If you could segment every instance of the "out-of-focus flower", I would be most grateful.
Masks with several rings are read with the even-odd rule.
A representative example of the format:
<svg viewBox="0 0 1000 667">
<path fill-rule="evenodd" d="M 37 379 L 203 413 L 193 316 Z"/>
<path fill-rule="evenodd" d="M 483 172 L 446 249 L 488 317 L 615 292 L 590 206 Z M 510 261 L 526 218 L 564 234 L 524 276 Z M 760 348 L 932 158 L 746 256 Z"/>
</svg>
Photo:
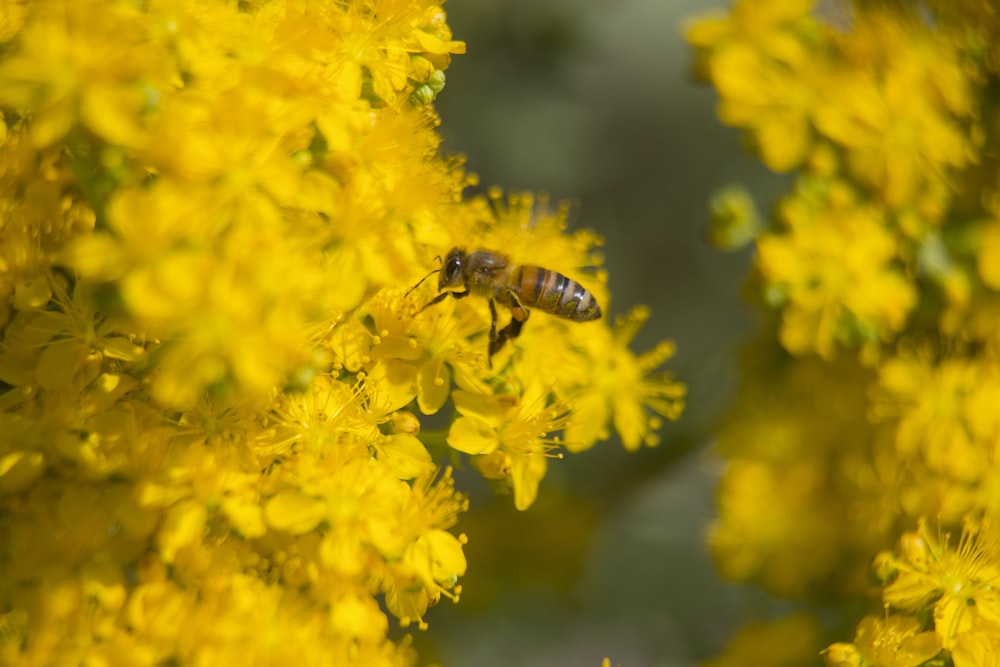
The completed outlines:
<svg viewBox="0 0 1000 667">
<path fill-rule="evenodd" d="M 685 33 L 695 49 L 695 72 L 718 89 L 720 119 L 745 131 L 764 164 L 777 171 L 792 171 L 793 188 L 779 202 L 774 222 L 754 232 L 716 235 L 752 240 L 756 253 L 748 294 L 766 316 L 766 326 L 746 354 L 738 402 L 720 434 L 719 451 L 726 463 L 710 544 L 723 574 L 738 581 L 752 581 L 805 607 L 820 606 L 835 626 L 856 625 L 852 644 L 840 633 L 823 653 L 826 664 L 842 667 L 992 664 L 998 656 L 996 603 L 998 479 L 997 361 L 1000 236 L 997 231 L 998 146 L 993 99 L 1000 72 L 1000 19 L 990 2 L 830 3 L 737 0 L 730 11 L 690 23 Z M 723 210 L 723 219 L 744 220 L 738 198 Z M 880 581 L 874 588 L 864 573 L 874 558 Z M 957 546 L 947 536 L 961 525 Z M 866 601 L 872 604 L 867 616 L 857 612 Z"/>
</svg>

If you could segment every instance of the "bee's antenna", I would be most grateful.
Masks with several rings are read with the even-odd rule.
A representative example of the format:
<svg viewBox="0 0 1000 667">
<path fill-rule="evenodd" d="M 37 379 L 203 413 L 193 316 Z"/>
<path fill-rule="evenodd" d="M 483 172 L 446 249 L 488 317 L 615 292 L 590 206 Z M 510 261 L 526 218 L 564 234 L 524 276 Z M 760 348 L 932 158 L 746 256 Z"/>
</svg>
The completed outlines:
<svg viewBox="0 0 1000 667">
<path fill-rule="evenodd" d="M 404 299 L 425 281 L 431 276 L 441 271 L 440 268 L 432 271 L 425 276 L 412 287 L 404 295 Z M 436 261 L 441 262 L 441 258 L 439 254 L 435 259 Z"/>
<path fill-rule="evenodd" d="M 404 294 L 404 299 L 418 287 L 428 278 L 436 273 L 440 273 L 440 269 L 435 269 L 429 273 L 425 276 L 412 287 Z"/>
</svg>

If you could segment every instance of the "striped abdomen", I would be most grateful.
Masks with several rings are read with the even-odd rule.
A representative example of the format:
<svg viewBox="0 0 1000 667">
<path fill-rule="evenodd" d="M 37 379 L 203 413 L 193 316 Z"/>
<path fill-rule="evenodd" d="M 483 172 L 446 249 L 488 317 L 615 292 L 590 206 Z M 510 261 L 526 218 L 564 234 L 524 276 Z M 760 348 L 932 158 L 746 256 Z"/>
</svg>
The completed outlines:
<svg viewBox="0 0 1000 667">
<path fill-rule="evenodd" d="M 579 322 L 583 322 L 600 319 L 602 312 L 592 293 L 577 282 L 555 271 L 532 265 L 524 265 L 510 269 L 511 282 L 508 286 L 518 297 L 525 307 L 536 307 L 545 312 Z"/>
</svg>

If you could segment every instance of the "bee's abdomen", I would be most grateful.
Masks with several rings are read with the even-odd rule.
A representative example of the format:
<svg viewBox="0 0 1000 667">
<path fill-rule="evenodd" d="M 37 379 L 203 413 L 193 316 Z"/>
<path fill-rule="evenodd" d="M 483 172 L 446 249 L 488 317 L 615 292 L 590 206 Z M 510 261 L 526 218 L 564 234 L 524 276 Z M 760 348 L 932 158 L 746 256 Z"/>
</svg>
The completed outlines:
<svg viewBox="0 0 1000 667">
<path fill-rule="evenodd" d="M 545 312 L 579 322 L 591 321 L 601 317 L 601 309 L 591 292 L 575 281 L 557 272 L 536 266 L 525 265 L 517 268 L 513 276 L 514 280 L 512 287 L 526 307 L 536 307 Z"/>
</svg>

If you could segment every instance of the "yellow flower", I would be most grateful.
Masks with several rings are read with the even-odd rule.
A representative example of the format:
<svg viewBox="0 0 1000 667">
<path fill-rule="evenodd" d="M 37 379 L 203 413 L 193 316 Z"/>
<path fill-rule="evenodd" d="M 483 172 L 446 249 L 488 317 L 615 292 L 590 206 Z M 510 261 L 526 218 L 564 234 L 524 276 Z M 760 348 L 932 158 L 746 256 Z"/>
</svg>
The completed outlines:
<svg viewBox="0 0 1000 667">
<path fill-rule="evenodd" d="M 952 659 L 956 667 L 986 667 L 997 663 L 1000 658 L 1000 625 L 994 620 L 990 623 L 983 623 L 958 638 L 951 652 Z"/>
<path fill-rule="evenodd" d="M 460 415 L 451 426 L 448 436 L 448 443 L 452 448 L 470 455 L 487 457 L 500 452 L 506 459 L 507 480 L 513 488 L 515 506 L 521 510 L 527 509 L 535 500 L 539 483 L 546 473 L 547 461 L 559 441 L 549 435 L 564 428 L 566 421 L 566 408 L 560 404 L 550 402 L 549 389 L 536 382 L 526 386 L 520 396 L 488 396 L 459 390 L 453 393 L 456 408 Z"/>
<path fill-rule="evenodd" d="M 22 311 L 43 308 L 51 297 L 51 253 L 56 252 L 69 238 L 92 231 L 96 222 L 93 207 L 75 193 L 72 165 L 63 151 L 56 147 L 38 150 L 30 143 L 28 123 L 7 113 L 0 112 L 4 122 L 0 142 L 0 212 L 4 220 L 0 228 L 0 246 L 4 247 L 0 260 L 0 295 L 4 296 L 0 309 L 0 324 L 9 322 L 15 310 Z"/>
<path fill-rule="evenodd" d="M 911 18 L 901 17 L 899 12 L 862 11 L 854 20 L 851 34 L 837 38 L 839 50 L 849 61 L 839 68 L 842 73 L 828 81 L 829 90 L 837 91 L 828 104 L 816 107 L 816 124 L 820 131 L 846 149 L 849 168 L 863 182 L 870 183 L 890 205 L 899 206 L 917 197 L 927 186 L 972 162 L 972 142 L 966 126 L 974 113 L 969 77 L 960 51 L 949 33 L 933 29 L 915 15 Z"/>
<path fill-rule="evenodd" d="M 830 366 L 817 358 L 791 359 L 760 344 L 748 349 L 743 362 L 746 373 L 736 405 L 720 432 L 718 450 L 726 462 L 718 495 L 719 515 L 710 528 L 709 543 L 718 567 L 727 577 L 739 581 L 754 581 L 778 596 L 796 596 L 808 591 L 837 596 L 864 591 L 872 551 L 886 545 L 901 511 L 898 490 L 905 487 L 905 473 L 897 467 L 891 449 L 873 448 L 879 434 L 866 420 L 867 401 L 863 389 L 873 376 L 857 361 Z"/>
<path fill-rule="evenodd" d="M 810 12 L 813 4 L 810 0 L 785 0 L 765 3 L 745 0 L 736 3 L 730 15 L 704 18 L 687 26 L 686 37 L 697 50 L 696 70 L 715 85 L 720 95 L 718 114 L 723 123 L 747 129 L 765 164 L 777 171 L 787 171 L 800 165 L 808 155 L 815 140 L 810 118 L 821 97 L 821 83 L 815 75 L 816 63 L 809 59 L 809 47 L 816 47 L 817 35 Z"/>
<path fill-rule="evenodd" d="M 923 631 L 920 622 L 910 617 L 893 615 L 883 619 L 868 615 L 859 623 L 855 643 L 861 655 L 868 664 L 890 667 L 915 667 L 926 662 L 938 654 L 942 647 L 940 637 L 932 631 Z"/>
<path fill-rule="evenodd" d="M 174 72 L 153 46 L 143 38 L 146 32 L 144 13 L 136 6 L 127 2 L 102 3 L 86 0 L 78 3 L 54 3 L 31 7 L 27 21 L 16 37 L 17 50 L 0 65 L 0 105 L 23 112 L 33 111 L 30 135 L 37 146 L 46 146 L 64 138 L 74 124 L 80 123 L 103 139 L 116 144 L 134 144 L 145 140 L 140 117 L 160 90 L 167 88 Z"/>
<path fill-rule="evenodd" d="M 924 520 L 920 520 L 916 532 L 902 535 L 898 554 L 892 561 L 896 577 L 883 589 L 886 603 L 907 611 L 915 611 L 930 602 L 934 613 L 934 628 L 944 648 L 952 649 L 957 639 L 971 630 L 980 618 L 995 624 L 1000 618 L 1000 601 L 994 592 L 1000 581 L 1000 543 L 995 529 L 988 519 L 982 522 L 967 521 L 956 548 L 950 544 L 950 535 L 933 535 Z"/>
<path fill-rule="evenodd" d="M 864 667 L 864 660 L 861 656 L 860 652 L 856 646 L 843 642 L 837 642 L 827 647 L 822 653 L 824 660 L 824 664 L 828 667 Z"/>
<path fill-rule="evenodd" d="M 95 297 L 89 286 L 77 284 L 70 296 L 61 281 L 53 280 L 54 303 L 59 308 L 42 312 L 29 310 L 22 311 L 21 315 L 26 321 L 20 334 L 25 342 L 33 341 L 37 349 L 18 349 L 16 353 L 32 355 L 37 361 L 34 376 L 22 380 L 50 390 L 71 390 L 81 388 L 96 378 L 103 359 L 131 362 L 137 360 L 144 352 L 143 348 L 131 342 L 125 332 L 116 329 L 122 324 L 100 315 Z M 7 354 L 16 350 L 4 349 Z"/>
<path fill-rule="evenodd" d="M 346 44 L 346 51 L 354 56 L 349 67 L 356 68 L 348 77 L 358 83 L 357 93 L 363 92 L 362 84 L 370 84 L 373 100 L 395 107 L 406 97 L 399 94 L 407 84 L 410 53 L 426 54 L 446 67 L 448 53 L 465 53 L 465 43 L 451 40 L 438 4 L 429 0 L 414 3 L 397 0 L 377 0 L 374 7 L 350 5 L 338 27 Z M 386 15 L 394 17 L 392 23 L 381 20 Z"/>
<path fill-rule="evenodd" d="M 460 377 L 475 377 L 480 374 L 483 362 L 481 346 L 468 340 L 486 324 L 477 317 L 462 317 L 456 313 L 454 299 L 437 305 L 434 310 L 416 314 L 411 301 L 405 301 L 405 296 L 397 291 L 378 293 L 367 306 L 372 326 L 372 342 L 368 352 L 369 361 L 364 364 L 373 379 L 384 379 L 387 394 L 398 397 L 393 404 L 402 406 L 416 398 L 423 414 L 435 414 L 447 401 L 452 386 L 453 372 Z"/>
<path fill-rule="evenodd" d="M 462 549 L 463 541 L 444 531 L 430 531 L 409 546 L 403 555 L 401 561 L 393 570 L 393 576 L 387 577 L 386 586 L 386 606 L 400 621 L 403 627 L 415 620 L 424 630 L 427 626 L 423 619 L 428 607 L 438 602 L 442 593 L 457 602 L 460 588 L 453 586 L 458 577 L 465 574 L 466 562 Z"/>
<path fill-rule="evenodd" d="M 711 61 L 712 79 L 721 95 L 718 113 L 721 120 L 730 125 L 750 128 L 754 144 L 766 165 L 776 171 L 785 172 L 799 166 L 808 155 L 815 140 L 810 122 L 812 110 L 816 105 L 817 87 L 804 77 L 806 64 L 797 57 L 791 62 L 775 61 L 752 47 L 740 44 L 726 47 L 715 54 Z"/>
<path fill-rule="evenodd" d="M 762 462 L 737 462 L 728 467 L 718 493 L 719 512 L 723 518 L 713 526 L 708 540 L 718 565 L 725 577 L 740 581 L 752 578 L 761 581 L 769 591 L 782 596 L 797 596 L 813 582 L 833 568 L 839 555 L 836 549 L 842 539 L 839 517 L 841 510 L 831 502 L 825 470 L 807 463 L 790 464 L 778 470 Z"/>
<path fill-rule="evenodd" d="M 879 370 L 879 391 L 875 408 L 879 417 L 893 417 L 896 421 L 896 448 L 900 459 L 916 463 L 929 471 L 963 483 L 988 481 L 988 472 L 994 468 L 994 444 L 1000 432 L 1000 419 L 994 407 L 1000 399 L 1000 372 L 990 354 L 971 356 L 932 355 L 929 350 L 918 350 L 884 361 Z"/>
<path fill-rule="evenodd" d="M 816 193 L 805 183 L 796 196 L 783 202 L 782 213 L 788 229 L 782 233 L 769 233 L 759 238 L 757 267 L 764 281 L 765 299 L 783 309 L 781 340 L 786 349 L 795 354 L 815 352 L 824 357 L 832 357 L 836 343 L 864 349 L 891 339 L 906 323 L 906 318 L 916 302 L 916 291 L 898 267 L 901 251 L 898 241 L 885 224 L 882 212 L 875 207 L 854 201 L 845 184 L 819 185 Z"/>
<path fill-rule="evenodd" d="M 611 333 L 603 329 L 584 339 L 582 345 L 589 347 L 590 362 L 581 362 L 586 373 L 577 391 L 565 396 L 573 409 L 566 431 L 566 447 L 571 451 L 581 451 L 608 437 L 608 424 L 612 422 L 626 449 L 633 451 L 644 445 L 652 446 L 658 443 L 657 431 L 661 423 L 660 416 L 673 421 L 678 418 L 683 407 L 686 388 L 668 374 L 654 375 L 655 371 L 674 354 L 674 345 L 666 340 L 650 350 L 638 355 L 631 351 L 630 344 L 650 315 L 649 309 L 639 307 L 617 320 Z"/>
<path fill-rule="evenodd" d="M 772 665 L 776 667 L 793 667 L 797 665 L 812 664 L 815 660 L 816 653 L 814 646 L 820 630 L 818 622 L 810 616 L 800 613 L 770 621 L 749 623 L 741 629 L 722 655 L 704 663 L 705 667 L 739 667 L 743 665 Z"/>
</svg>

